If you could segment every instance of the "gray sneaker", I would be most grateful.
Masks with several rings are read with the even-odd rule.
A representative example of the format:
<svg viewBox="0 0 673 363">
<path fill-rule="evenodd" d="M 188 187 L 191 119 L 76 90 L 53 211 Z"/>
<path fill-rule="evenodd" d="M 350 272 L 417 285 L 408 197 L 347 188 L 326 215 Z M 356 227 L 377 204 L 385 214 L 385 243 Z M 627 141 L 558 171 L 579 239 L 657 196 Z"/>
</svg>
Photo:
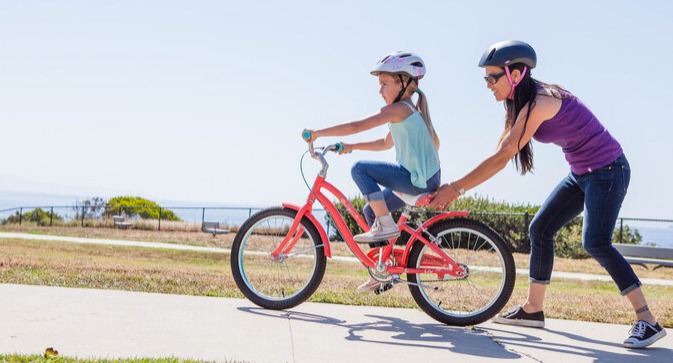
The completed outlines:
<svg viewBox="0 0 673 363">
<path fill-rule="evenodd" d="M 369 231 L 365 233 L 359 234 L 354 236 L 354 240 L 359 243 L 370 243 L 387 240 L 401 236 L 400 235 L 400 231 L 390 215 L 377 217 L 376 218 Z"/>
</svg>

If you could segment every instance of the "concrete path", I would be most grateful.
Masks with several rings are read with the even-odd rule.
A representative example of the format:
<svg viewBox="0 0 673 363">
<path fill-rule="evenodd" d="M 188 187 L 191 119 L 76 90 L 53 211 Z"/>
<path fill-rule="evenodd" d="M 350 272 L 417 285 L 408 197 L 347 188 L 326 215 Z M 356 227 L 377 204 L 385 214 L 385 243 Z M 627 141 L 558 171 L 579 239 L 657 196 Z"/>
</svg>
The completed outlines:
<svg viewBox="0 0 673 363">
<path fill-rule="evenodd" d="M 145 357 L 173 357 L 217 361 L 235 360 L 246 362 L 369 362 L 557 362 L 561 363 L 618 362 L 673 362 L 673 335 L 664 338 L 648 349 L 632 350 L 623 348 L 621 343 L 627 334 L 629 326 L 556 320 L 548 320 L 546 329 L 520 328 L 487 323 L 471 328 L 452 327 L 437 323 L 419 310 L 306 303 L 288 311 L 272 311 L 258 308 L 246 300 L 119 291 L 0 284 L 0 353 L 42 354 L 47 347 L 54 347 L 62 356 L 75 357 L 120 358 Z"/>
</svg>

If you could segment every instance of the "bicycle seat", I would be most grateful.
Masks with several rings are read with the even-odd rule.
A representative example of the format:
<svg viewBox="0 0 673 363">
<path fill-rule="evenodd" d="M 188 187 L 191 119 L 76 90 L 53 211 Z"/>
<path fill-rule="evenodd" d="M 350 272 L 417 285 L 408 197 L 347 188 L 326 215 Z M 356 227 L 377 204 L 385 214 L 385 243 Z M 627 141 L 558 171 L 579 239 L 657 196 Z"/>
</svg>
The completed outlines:
<svg viewBox="0 0 673 363">
<path fill-rule="evenodd" d="M 424 193 L 417 195 L 411 195 L 396 191 L 393 191 L 394 196 L 395 195 L 405 202 L 406 205 L 419 207 L 427 205 L 431 200 L 429 193 Z"/>
</svg>

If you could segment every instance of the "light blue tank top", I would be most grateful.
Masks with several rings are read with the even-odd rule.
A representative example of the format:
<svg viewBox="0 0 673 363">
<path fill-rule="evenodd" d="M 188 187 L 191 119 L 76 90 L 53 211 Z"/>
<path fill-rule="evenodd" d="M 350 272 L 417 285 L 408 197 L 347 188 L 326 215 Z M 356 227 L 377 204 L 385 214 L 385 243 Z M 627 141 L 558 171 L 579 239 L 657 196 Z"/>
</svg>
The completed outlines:
<svg viewBox="0 0 673 363">
<path fill-rule="evenodd" d="M 430 133 L 421 114 L 412 106 L 405 102 L 402 102 L 406 105 L 411 108 L 413 112 L 409 117 L 398 123 L 388 123 L 389 127 L 395 146 L 397 162 L 403 167 L 411 173 L 411 181 L 414 186 L 421 188 L 426 188 L 428 179 L 429 179 L 440 170 L 440 166 L 439 157 Z"/>
</svg>

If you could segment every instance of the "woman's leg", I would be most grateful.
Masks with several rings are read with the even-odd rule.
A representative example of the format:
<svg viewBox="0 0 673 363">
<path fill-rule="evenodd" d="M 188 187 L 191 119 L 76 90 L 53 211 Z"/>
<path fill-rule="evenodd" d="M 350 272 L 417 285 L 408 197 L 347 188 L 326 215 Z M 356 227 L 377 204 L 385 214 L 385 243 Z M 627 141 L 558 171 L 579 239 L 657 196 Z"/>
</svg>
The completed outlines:
<svg viewBox="0 0 673 363">
<path fill-rule="evenodd" d="M 546 287 L 550 282 L 554 259 L 554 243 L 553 239 L 558 230 L 578 215 L 583 210 L 584 195 L 571 174 L 560 182 L 543 204 L 531 222 L 529 233 L 531 241 L 530 267 L 529 276 L 530 283 L 528 299 L 523 306 L 526 312 L 535 312 L 543 310 Z"/>
</svg>

